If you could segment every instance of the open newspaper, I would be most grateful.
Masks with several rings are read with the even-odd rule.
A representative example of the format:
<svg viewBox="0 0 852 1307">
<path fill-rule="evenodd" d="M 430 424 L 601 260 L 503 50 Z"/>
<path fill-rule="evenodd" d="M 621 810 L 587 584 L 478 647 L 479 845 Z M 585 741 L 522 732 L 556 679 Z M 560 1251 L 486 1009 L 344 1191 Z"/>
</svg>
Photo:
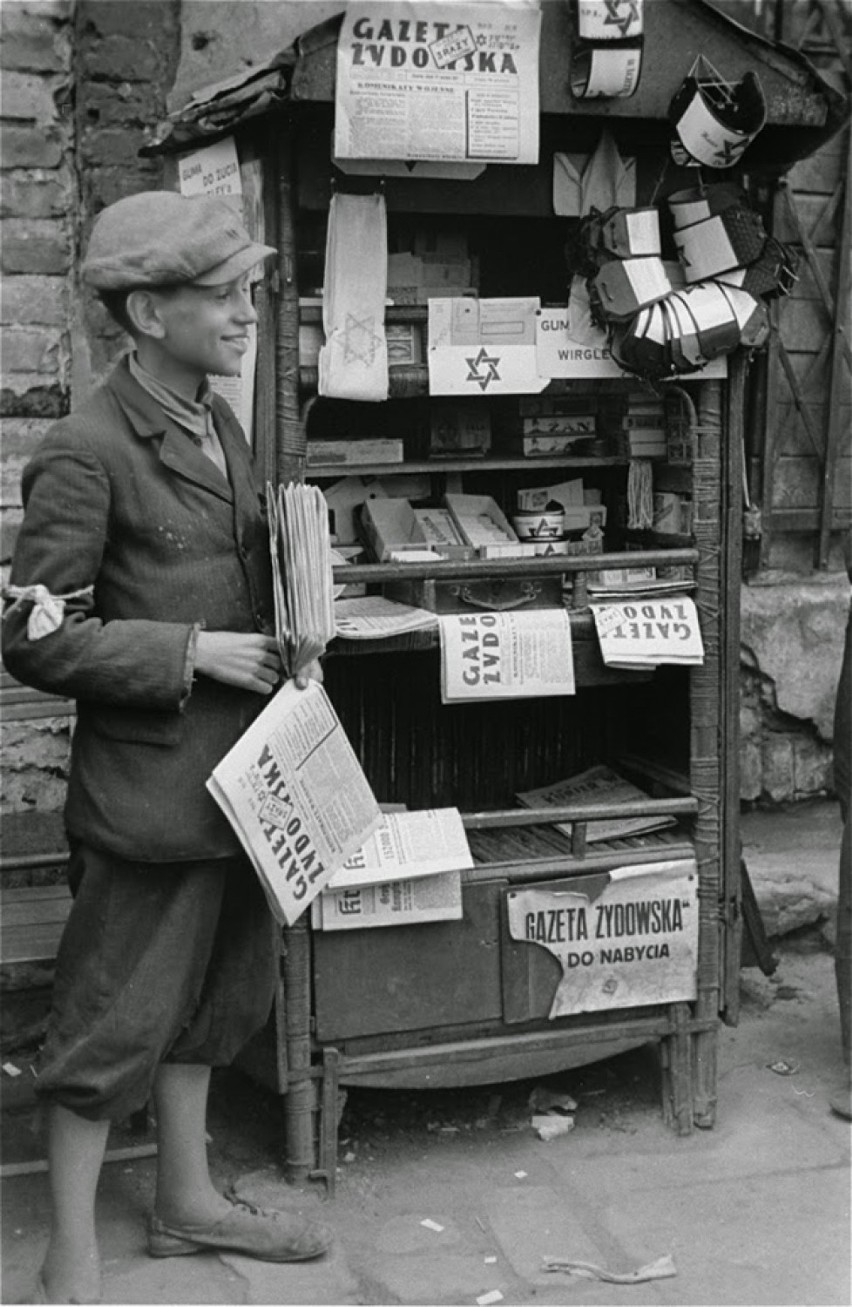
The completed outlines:
<svg viewBox="0 0 852 1307">
<path fill-rule="evenodd" d="M 381 639 L 423 630 L 437 629 L 439 620 L 436 614 L 420 608 L 405 604 L 377 595 L 368 595 L 335 600 L 334 611 L 337 635 L 349 639 Z"/>
<path fill-rule="evenodd" d="M 602 764 L 548 786 L 517 794 L 520 803 L 530 808 L 564 807 L 576 802 L 600 803 L 633 802 L 648 799 L 647 794 L 606 765 Z M 631 817 L 617 817 L 587 823 L 587 843 L 599 842 L 662 829 L 675 824 L 675 818 L 667 815 L 649 814 Z M 556 823 L 556 830 L 571 835 L 572 827 L 570 823 Z"/>
<path fill-rule="evenodd" d="M 661 664 L 698 665 L 704 662 L 704 650 L 695 602 L 683 593 L 666 599 L 640 598 L 630 601 L 592 602 L 592 610 L 603 660 L 606 666 L 631 670 L 639 670 Z"/>
<path fill-rule="evenodd" d="M 360 849 L 335 872 L 329 883 L 329 889 L 339 889 L 391 881 L 401 878 L 420 878 L 474 866 L 461 816 L 456 808 L 384 813 L 382 822 Z"/>
<path fill-rule="evenodd" d="M 335 634 L 332 567 L 327 505 L 319 488 L 296 483 L 279 486 L 277 491 L 267 482 L 267 496 L 277 639 L 283 663 L 290 676 L 294 676 L 322 654 Z"/>
<path fill-rule="evenodd" d="M 575 688 L 570 619 L 565 609 L 542 609 L 526 611 L 465 613 L 442 615 L 440 619 L 441 667 L 441 697 L 444 704 L 500 699 L 574 695 Z"/>
<path fill-rule="evenodd" d="M 357 758 L 326 693 L 314 680 L 302 691 L 291 680 L 284 685 L 212 773 L 206 786 L 232 825 L 255 868 L 276 919 L 291 926 L 342 865 L 365 844 L 384 819 Z"/>
</svg>

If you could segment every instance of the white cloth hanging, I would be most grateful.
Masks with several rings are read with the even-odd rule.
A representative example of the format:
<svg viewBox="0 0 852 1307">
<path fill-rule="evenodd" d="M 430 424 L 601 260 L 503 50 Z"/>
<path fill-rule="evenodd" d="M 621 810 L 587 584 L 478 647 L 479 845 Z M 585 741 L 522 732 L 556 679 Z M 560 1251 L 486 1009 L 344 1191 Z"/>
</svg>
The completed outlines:
<svg viewBox="0 0 852 1307">
<path fill-rule="evenodd" d="M 330 205 L 326 251 L 323 305 L 324 344 L 319 353 L 319 394 L 325 397 L 376 402 L 388 397 L 388 360 L 384 319 L 387 288 L 387 224 L 385 200 L 383 194 L 357 195 L 334 193 Z"/>
</svg>

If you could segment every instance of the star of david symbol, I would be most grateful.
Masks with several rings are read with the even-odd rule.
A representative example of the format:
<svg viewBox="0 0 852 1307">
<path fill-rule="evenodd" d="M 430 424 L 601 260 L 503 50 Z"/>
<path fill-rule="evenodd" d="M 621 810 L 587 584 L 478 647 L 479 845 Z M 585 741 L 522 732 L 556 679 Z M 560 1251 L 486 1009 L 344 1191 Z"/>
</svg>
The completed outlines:
<svg viewBox="0 0 852 1307">
<path fill-rule="evenodd" d="M 746 145 L 746 141 L 738 142 L 724 141 L 719 149 L 714 152 L 714 159 L 719 160 L 721 166 L 726 167 L 736 162 Z"/>
<path fill-rule="evenodd" d="M 374 329 L 375 318 L 371 315 L 361 318 L 351 313 L 347 313 L 343 335 L 344 357 L 345 362 L 359 361 L 369 365 L 373 364 L 378 350 L 382 344 L 382 338 Z"/>
<path fill-rule="evenodd" d="M 604 20 L 604 26 L 613 25 L 620 28 L 622 37 L 626 35 L 633 22 L 639 19 L 637 0 L 606 0 L 607 16 Z M 626 2 L 626 8 L 622 16 L 620 11 Z"/>
<path fill-rule="evenodd" d="M 468 365 L 469 371 L 465 381 L 474 381 L 480 386 L 481 390 L 485 391 L 490 381 L 500 381 L 500 376 L 497 366 L 500 361 L 499 357 L 493 357 L 488 355 L 483 346 L 475 358 L 467 357 L 465 361 Z M 485 376 L 481 375 L 479 369 L 484 365 L 487 370 Z"/>
</svg>

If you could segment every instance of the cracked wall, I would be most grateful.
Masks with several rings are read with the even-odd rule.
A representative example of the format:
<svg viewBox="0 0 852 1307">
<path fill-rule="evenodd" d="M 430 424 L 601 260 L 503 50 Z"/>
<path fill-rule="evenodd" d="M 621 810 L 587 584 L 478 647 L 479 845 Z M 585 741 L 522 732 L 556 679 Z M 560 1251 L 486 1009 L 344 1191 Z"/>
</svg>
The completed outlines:
<svg viewBox="0 0 852 1307">
<path fill-rule="evenodd" d="M 740 727 L 741 797 L 744 801 L 778 803 L 794 801 L 833 792 L 832 756 L 833 714 L 851 588 L 845 575 L 819 578 L 757 583 L 743 586 L 741 608 L 741 672 Z"/>
</svg>

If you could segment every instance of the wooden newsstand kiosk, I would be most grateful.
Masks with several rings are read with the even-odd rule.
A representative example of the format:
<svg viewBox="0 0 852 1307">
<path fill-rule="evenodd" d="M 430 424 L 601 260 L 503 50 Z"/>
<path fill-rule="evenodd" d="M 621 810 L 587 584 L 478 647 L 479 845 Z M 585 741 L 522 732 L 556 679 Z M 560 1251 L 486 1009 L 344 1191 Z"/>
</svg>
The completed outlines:
<svg viewBox="0 0 852 1307">
<path fill-rule="evenodd" d="M 617 450 L 530 460 L 498 439 L 487 456 L 429 459 L 421 441 L 428 424 L 428 374 L 424 362 L 392 369 L 390 400 L 377 406 L 316 399 L 317 368 L 300 364 L 299 330 L 321 323 L 321 308 L 299 304 L 322 284 L 326 218 L 332 187 L 366 192 L 384 187 L 391 240 L 403 248 L 415 229 L 462 230 L 479 260 L 481 296 L 539 295 L 544 303 L 565 304 L 571 271 L 564 254 L 578 220 L 552 216 L 552 156 L 556 150 L 590 154 L 605 123 L 623 154 L 637 158 L 637 205 L 695 184 L 670 158 L 669 102 L 699 52 L 732 80 L 756 70 L 767 100 L 767 125 L 742 160 L 750 182 L 760 169 L 780 171 L 834 132 L 846 108 L 801 56 L 752 35 L 700 0 L 657 0 L 647 6 L 641 83 L 631 99 L 575 100 L 567 83 L 574 37 L 569 4 L 545 3 L 540 51 L 540 164 L 489 167 L 473 182 L 345 177 L 330 162 L 338 19 L 313 30 L 266 66 L 194 98 L 157 149 L 182 152 L 234 132 L 242 161 L 262 161 L 267 234 L 278 247 L 277 285 L 261 286 L 254 442 L 262 465 L 273 482 L 309 477 L 325 487 L 354 468 L 305 465 L 308 438 L 361 432 L 404 437 L 404 464 L 357 466 L 359 476 L 426 475 L 437 503 L 451 476 L 467 490 L 491 495 L 509 512 L 516 488 L 582 474 L 610 508 L 604 555 L 430 564 L 367 563 L 346 568 L 346 579 L 378 588 L 401 581 L 443 586 L 444 601 L 484 609 L 534 597 L 557 579 L 570 606 L 577 692 L 573 698 L 446 706 L 440 703 L 436 636 L 430 633 L 372 642 L 336 640 L 326 660 L 326 686 L 380 802 L 461 809 L 477 865 L 463 873 L 463 920 L 337 932 L 313 931 L 307 914 L 282 936 L 282 980 L 273 1024 L 246 1061 L 284 1097 L 287 1174 L 335 1179 L 338 1085 L 427 1087 L 486 1083 L 551 1073 L 649 1042 L 660 1046 L 664 1115 L 680 1134 L 715 1123 L 717 1024 L 736 1021 L 740 945 L 738 745 L 739 594 L 742 450 L 748 359 L 743 349 L 728 356 L 726 380 L 683 379 L 666 386 L 669 435 L 682 449 L 679 465 L 655 464 L 655 488 L 692 498 L 692 529 L 681 534 L 629 531 L 622 523 L 628 458 Z M 569 886 L 574 877 L 628 865 L 695 856 L 699 922 L 695 1001 L 663 1001 L 548 1019 L 560 968 L 544 949 L 510 937 L 506 896 L 529 886 Z M 683 568 L 697 606 L 705 650 L 703 665 L 644 673 L 615 671 L 602 663 L 588 603 L 587 573 L 626 564 Z M 649 795 L 640 805 L 577 804 L 561 809 L 518 809 L 514 795 L 600 763 L 616 764 Z M 586 842 L 593 821 L 638 813 L 675 817 L 671 829 L 631 839 Z M 615 395 L 637 390 L 636 378 L 607 382 L 551 382 L 548 393 Z M 543 854 L 528 837 L 557 818 L 574 823 L 569 847 Z M 425 336 L 426 307 L 398 306 L 387 309 L 387 324 L 415 324 Z M 514 397 L 490 399 L 496 431 L 512 429 Z"/>
</svg>

